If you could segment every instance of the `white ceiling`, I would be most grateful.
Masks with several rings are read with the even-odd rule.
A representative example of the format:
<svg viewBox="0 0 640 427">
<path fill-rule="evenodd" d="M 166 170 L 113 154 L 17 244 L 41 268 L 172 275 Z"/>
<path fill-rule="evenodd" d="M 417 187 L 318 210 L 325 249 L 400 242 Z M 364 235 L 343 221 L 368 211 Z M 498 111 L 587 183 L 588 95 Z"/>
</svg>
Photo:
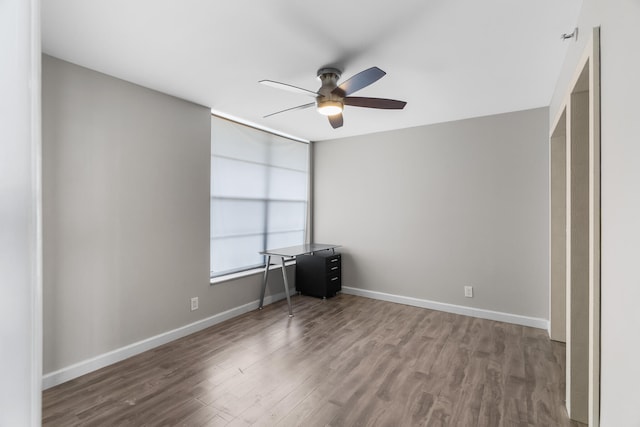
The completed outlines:
<svg viewBox="0 0 640 427">
<path fill-rule="evenodd" d="M 209 107 L 216 111 L 295 136 L 316 141 L 539 107 L 548 106 L 569 42 L 560 40 L 560 34 L 572 32 L 583 0 L 348 0 L 300 1 L 138 0 L 47 0 L 42 2 L 42 41 L 44 53 Z M 355 95 L 407 100 L 406 109 L 398 111 L 345 107 L 343 128 L 333 130 L 326 119 L 312 109 L 289 112 L 264 119 L 266 114 L 313 101 L 307 97 L 258 84 L 258 80 L 271 79 L 316 91 L 320 86 L 316 70 L 327 65 L 343 69 L 343 80 L 373 65 L 385 70 L 388 75 Z"/>
</svg>

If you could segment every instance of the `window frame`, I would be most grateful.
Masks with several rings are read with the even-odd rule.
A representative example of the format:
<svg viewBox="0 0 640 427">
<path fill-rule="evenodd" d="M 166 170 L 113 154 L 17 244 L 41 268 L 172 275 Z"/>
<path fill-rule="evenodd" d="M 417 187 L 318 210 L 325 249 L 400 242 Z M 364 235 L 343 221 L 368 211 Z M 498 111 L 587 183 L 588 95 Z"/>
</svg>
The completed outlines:
<svg viewBox="0 0 640 427">
<path fill-rule="evenodd" d="M 311 218 L 312 171 L 311 167 L 312 161 L 312 151 L 310 142 L 280 134 L 212 114 L 212 118 L 222 119 L 238 126 L 244 126 L 256 131 L 268 134 L 294 142 L 307 145 L 306 150 L 307 165 L 306 170 L 302 170 L 273 164 L 213 154 L 213 139 L 212 143 L 210 178 L 213 182 L 213 157 L 258 164 L 265 166 L 265 176 L 271 168 L 294 171 L 306 174 L 306 196 L 305 200 L 297 199 L 271 198 L 267 197 L 215 196 L 210 193 L 210 208 L 215 200 L 250 201 L 263 203 L 263 218 L 261 231 L 247 234 L 253 236 L 262 236 L 262 251 L 267 250 L 268 239 L 270 235 L 285 233 L 302 233 L 302 243 L 306 242 L 310 236 Z M 292 203 L 304 205 L 304 224 L 302 229 L 292 229 L 273 231 L 269 231 L 268 215 L 270 203 Z M 210 230 L 209 256 L 210 262 L 210 281 L 212 285 L 234 279 L 264 272 L 267 257 L 262 255 L 262 262 L 245 266 L 214 272 L 211 264 L 213 244 L 214 240 L 219 239 L 241 237 L 242 234 L 214 237 L 212 228 Z M 213 227 L 213 213 L 210 209 L 210 223 Z M 287 260 L 286 265 L 295 264 L 295 259 Z M 212 127 L 216 124 L 212 122 Z M 213 189 L 209 192 L 213 194 Z"/>
</svg>

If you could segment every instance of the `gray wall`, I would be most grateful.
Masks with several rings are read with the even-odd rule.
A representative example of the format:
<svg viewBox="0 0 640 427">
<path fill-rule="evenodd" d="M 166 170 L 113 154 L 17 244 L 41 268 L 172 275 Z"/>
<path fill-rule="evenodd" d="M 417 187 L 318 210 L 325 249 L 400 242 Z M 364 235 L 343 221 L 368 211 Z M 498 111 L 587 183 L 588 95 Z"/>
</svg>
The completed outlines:
<svg viewBox="0 0 640 427">
<path fill-rule="evenodd" d="M 209 109 L 110 77 L 45 55 L 43 63 L 44 297 L 44 374 L 48 373 L 256 300 L 259 296 L 260 276 L 256 275 L 213 286 L 209 286 L 210 114 Z M 190 297 L 199 296 L 200 310 L 190 312 Z M 282 286 L 275 274 L 273 286 Z"/>
<path fill-rule="evenodd" d="M 637 306 L 640 299 L 640 271 L 638 267 L 640 234 L 640 126 L 638 100 L 640 96 L 640 55 L 636 52 L 640 38 L 640 3 L 636 0 L 584 0 L 582 12 L 578 24 L 581 36 L 578 43 L 572 43 L 559 80 L 550 111 L 550 119 L 554 120 L 567 89 L 569 80 L 575 71 L 593 26 L 601 26 L 601 379 L 601 423 L 603 427 L 640 425 L 640 415 L 637 409 L 640 398 L 640 365 L 637 361 L 640 353 L 640 311 Z"/>
<path fill-rule="evenodd" d="M 343 282 L 345 286 L 538 318 L 548 319 L 549 290 L 548 243 L 548 109 L 531 110 L 315 143 L 315 182 L 314 237 L 316 241 L 343 244 Z M 464 298 L 464 285 L 474 286 L 474 299 Z"/>
</svg>

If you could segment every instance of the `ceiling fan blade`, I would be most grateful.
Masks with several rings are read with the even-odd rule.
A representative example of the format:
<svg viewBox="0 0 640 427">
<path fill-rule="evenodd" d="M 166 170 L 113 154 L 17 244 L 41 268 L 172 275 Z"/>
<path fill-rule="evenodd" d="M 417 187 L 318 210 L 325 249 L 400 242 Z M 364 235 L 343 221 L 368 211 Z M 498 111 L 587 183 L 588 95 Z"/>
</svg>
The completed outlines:
<svg viewBox="0 0 640 427">
<path fill-rule="evenodd" d="M 332 127 L 335 129 L 340 127 L 343 126 L 343 117 L 342 113 L 339 113 L 334 115 L 328 116 L 328 119 Z"/>
<path fill-rule="evenodd" d="M 318 96 L 318 93 L 302 88 L 287 84 L 270 80 L 260 80 L 259 83 L 272 87 L 279 89 L 285 90 L 296 93 L 314 97 Z"/>
<path fill-rule="evenodd" d="M 383 77 L 386 73 L 377 67 L 372 67 L 353 76 L 341 84 L 332 91 L 332 93 L 342 97 L 349 95 L 373 83 Z"/>
<path fill-rule="evenodd" d="M 290 108 L 272 113 L 264 116 L 263 118 L 265 118 L 278 114 L 285 112 L 297 110 L 300 110 L 312 107 L 316 105 L 316 104 L 317 103 L 313 102 L 311 103 L 305 104 Z"/>
<path fill-rule="evenodd" d="M 395 100 L 380 98 L 358 97 L 347 97 L 343 99 L 344 104 L 347 105 L 361 107 L 383 109 L 403 109 L 407 102 Z"/>
</svg>

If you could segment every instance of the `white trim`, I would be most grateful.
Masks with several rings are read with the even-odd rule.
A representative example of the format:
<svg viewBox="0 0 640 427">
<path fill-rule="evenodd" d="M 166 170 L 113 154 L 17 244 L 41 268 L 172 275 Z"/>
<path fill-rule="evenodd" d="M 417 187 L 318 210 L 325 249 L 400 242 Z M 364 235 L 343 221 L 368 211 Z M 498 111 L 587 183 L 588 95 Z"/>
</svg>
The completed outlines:
<svg viewBox="0 0 640 427">
<path fill-rule="evenodd" d="M 31 47 L 30 74 L 30 96 L 31 156 L 32 202 L 35 209 L 32 215 L 32 223 L 35 247 L 32 249 L 35 254 L 34 264 L 32 265 L 31 302 L 32 323 L 31 328 L 31 371 L 30 380 L 31 419 L 30 426 L 40 426 L 42 419 L 42 389 L 40 380 L 43 370 L 43 226 L 42 217 L 43 213 L 42 178 L 42 98 L 41 87 L 42 83 L 41 68 L 42 53 L 41 42 L 41 0 L 30 0 L 30 41 Z"/>
<path fill-rule="evenodd" d="M 251 302 L 214 315 L 181 327 L 114 350 L 77 363 L 47 374 L 42 377 L 42 386 L 43 390 L 47 389 L 128 358 L 183 337 L 256 309 L 257 309 L 260 301 L 256 300 Z M 284 292 L 264 297 L 264 305 L 268 305 L 285 298 L 285 294 Z M 293 288 L 289 294 L 295 294 Z"/>
<path fill-rule="evenodd" d="M 435 310 L 451 313 L 504 322 L 514 324 L 548 330 L 549 326 L 549 321 L 545 319 L 500 312 L 477 308 L 457 305 L 391 294 L 351 287 L 342 286 L 342 293 L 391 302 Z"/>
<path fill-rule="evenodd" d="M 42 377 L 42 386 L 44 390 L 136 355 L 146 351 L 251 311 L 258 308 L 260 301 L 256 300 L 184 326 L 129 345 L 77 363 L 47 374 Z M 463 315 L 499 321 L 548 330 L 549 324 L 547 320 L 475 308 L 443 303 L 420 299 L 349 287 L 342 287 L 342 293 L 391 302 Z M 284 292 L 265 297 L 264 305 L 268 305 L 285 298 Z M 291 289 L 289 294 L 294 295 L 295 291 Z"/>
<path fill-rule="evenodd" d="M 308 144 L 310 141 L 306 139 L 282 132 L 241 118 L 218 110 L 211 109 L 211 115 L 224 119 L 259 130 L 279 136 L 299 142 Z"/>
</svg>

